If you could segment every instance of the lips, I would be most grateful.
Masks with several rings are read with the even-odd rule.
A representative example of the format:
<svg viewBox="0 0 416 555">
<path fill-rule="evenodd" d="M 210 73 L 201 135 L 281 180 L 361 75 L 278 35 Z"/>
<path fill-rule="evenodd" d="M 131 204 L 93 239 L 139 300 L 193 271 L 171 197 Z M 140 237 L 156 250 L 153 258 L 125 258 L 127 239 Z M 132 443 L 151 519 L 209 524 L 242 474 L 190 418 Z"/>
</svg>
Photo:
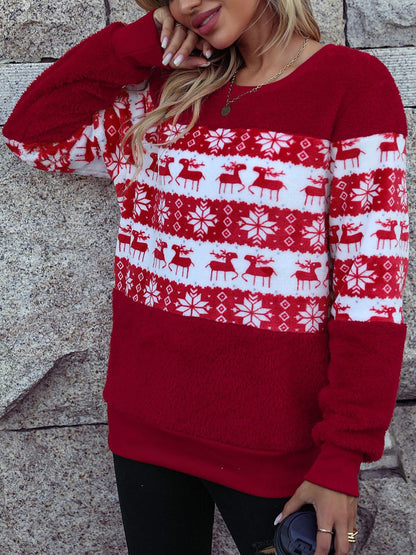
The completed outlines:
<svg viewBox="0 0 416 555">
<path fill-rule="evenodd" d="M 219 7 L 202 13 L 193 18 L 191 22 L 192 26 L 193 27 L 197 29 L 202 26 L 207 19 L 217 13 L 220 9 Z"/>
</svg>

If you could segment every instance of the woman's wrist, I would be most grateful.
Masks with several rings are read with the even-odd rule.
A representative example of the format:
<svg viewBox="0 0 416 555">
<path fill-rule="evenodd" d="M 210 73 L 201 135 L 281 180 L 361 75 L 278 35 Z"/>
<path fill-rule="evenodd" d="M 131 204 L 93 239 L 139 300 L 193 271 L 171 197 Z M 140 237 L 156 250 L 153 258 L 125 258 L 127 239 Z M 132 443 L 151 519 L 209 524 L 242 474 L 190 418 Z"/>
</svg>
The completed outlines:
<svg viewBox="0 0 416 555">
<path fill-rule="evenodd" d="M 358 497 L 359 493 L 358 488 L 358 478 L 360 467 L 363 457 L 361 453 L 344 449 L 328 443 L 324 443 L 321 448 L 320 452 L 314 463 L 305 476 L 305 480 L 325 488 L 353 496 Z"/>
</svg>

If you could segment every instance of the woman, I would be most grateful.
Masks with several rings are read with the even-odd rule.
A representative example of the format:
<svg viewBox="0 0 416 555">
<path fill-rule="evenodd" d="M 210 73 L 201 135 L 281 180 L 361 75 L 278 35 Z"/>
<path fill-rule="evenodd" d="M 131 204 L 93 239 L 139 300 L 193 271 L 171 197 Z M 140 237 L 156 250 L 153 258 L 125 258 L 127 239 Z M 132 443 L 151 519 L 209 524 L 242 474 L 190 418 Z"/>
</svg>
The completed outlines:
<svg viewBox="0 0 416 555">
<path fill-rule="evenodd" d="M 218 506 L 242 554 L 249 554 L 270 545 L 275 523 L 310 502 L 317 510 L 317 555 L 328 553 L 334 531 L 336 555 L 347 553 L 355 537 L 359 463 L 379 458 L 394 406 L 405 338 L 401 300 L 407 266 L 407 240 L 398 233 L 407 227 L 404 165 L 406 122 L 397 88 L 385 67 L 373 57 L 339 46 L 319 44 L 319 31 L 307 0 L 150 0 L 137 3 L 152 12 L 131 25 L 113 24 L 74 48 L 33 83 L 17 105 L 3 131 L 10 148 L 24 160 L 41 169 L 112 176 L 122 215 L 115 262 L 114 316 L 108 376 L 104 394 L 109 414 L 109 445 L 114 454 L 117 482 L 129 553 L 210 554 L 214 503 Z"/>
</svg>

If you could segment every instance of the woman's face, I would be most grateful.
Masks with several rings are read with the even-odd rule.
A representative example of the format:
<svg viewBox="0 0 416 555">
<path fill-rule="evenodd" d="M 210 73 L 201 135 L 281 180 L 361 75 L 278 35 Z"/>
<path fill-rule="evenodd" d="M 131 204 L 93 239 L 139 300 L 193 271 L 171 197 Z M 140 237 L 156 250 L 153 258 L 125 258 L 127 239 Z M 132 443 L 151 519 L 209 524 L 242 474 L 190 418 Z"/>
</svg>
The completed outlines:
<svg viewBox="0 0 416 555">
<path fill-rule="evenodd" d="M 170 0 L 168 5 L 175 20 L 192 30 L 205 39 L 216 49 L 224 49 L 236 42 L 263 11 L 267 0 Z"/>
</svg>

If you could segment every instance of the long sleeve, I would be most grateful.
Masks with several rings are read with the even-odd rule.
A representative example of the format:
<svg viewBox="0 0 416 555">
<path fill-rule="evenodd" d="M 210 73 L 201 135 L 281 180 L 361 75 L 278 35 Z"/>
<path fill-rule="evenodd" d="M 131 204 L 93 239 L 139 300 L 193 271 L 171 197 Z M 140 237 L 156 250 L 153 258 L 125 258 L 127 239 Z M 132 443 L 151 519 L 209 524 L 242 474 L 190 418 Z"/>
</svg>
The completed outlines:
<svg viewBox="0 0 416 555">
<path fill-rule="evenodd" d="M 320 392 L 320 402 L 323 418 L 313 429 L 313 438 L 321 447 L 321 453 L 305 478 L 326 487 L 358 495 L 357 478 L 360 462 L 379 459 L 383 451 L 385 433 L 392 417 L 398 388 L 406 330 L 402 314 L 402 296 L 408 264 L 408 224 L 405 176 L 405 146 L 406 126 L 404 112 L 397 89 L 388 71 L 376 60 L 363 58 L 362 72 L 368 72 L 362 83 L 345 98 L 343 110 L 340 114 L 332 145 L 332 178 L 329 217 L 329 236 L 332 272 L 332 306 L 329 327 L 329 347 L 330 357 L 327 386 Z"/>
<path fill-rule="evenodd" d="M 151 13 L 129 25 L 115 23 L 83 41 L 45 71 L 33 82 L 22 96 L 4 127 L 3 133 L 11 150 L 27 162 L 39 168 L 54 171 L 74 171 L 96 175 L 106 175 L 105 165 L 100 162 L 100 127 L 98 119 L 99 112 L 112 105 L 127 84 L 140 84 L 147 80 L 153 66 L 161 67 L 162 53 L 155 24 Z M 78 153 L 82 151 L 87 153 L 82 164 Z M 48 159 L 54 158 L 54 163 L 41 163 Z"/>
</svg>

